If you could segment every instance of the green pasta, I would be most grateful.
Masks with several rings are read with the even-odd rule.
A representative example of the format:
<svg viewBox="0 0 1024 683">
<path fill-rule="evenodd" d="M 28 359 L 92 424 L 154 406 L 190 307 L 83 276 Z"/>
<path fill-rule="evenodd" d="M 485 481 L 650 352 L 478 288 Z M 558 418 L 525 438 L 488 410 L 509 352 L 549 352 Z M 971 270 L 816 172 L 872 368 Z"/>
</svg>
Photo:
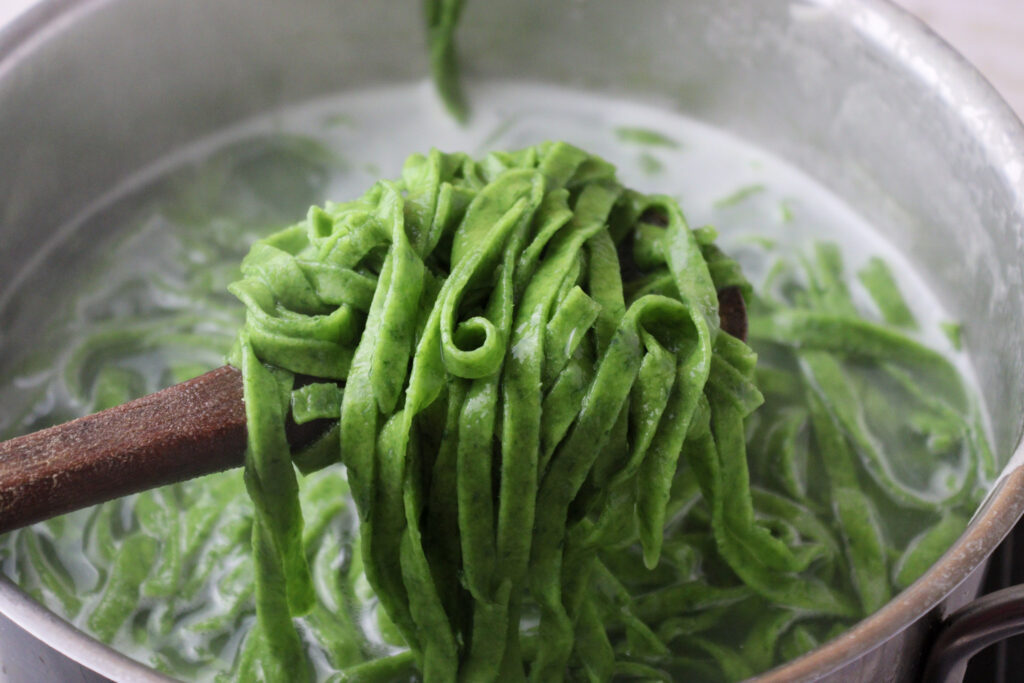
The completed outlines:
<svg viewBox="0 0 1024 683">
<path fill-rule="evenodd" d="M 458 58 L 454 39 L 464 0 L 424 0 L 432 78 L 439 95 L 448 111 L 456 120 L 464 121 L 467 116 L 467 106 L 459 77 Z"/>
<path fill-rule="evenodd" d="M 100 409 L 217 366 L 225 353 L 242 369 L 251 440 L 244 477 L 230 472 L 132 496 L 0 538 L 0 558 L 25 590 L 114 645 L 177 677 L 228 680 L 733 680 L 763 671 L 832 639 L 918 578 L 962 532 L 996 468 L 971 398 L 950 360 L 921 343 L 912 320 L 892 301 L 899 291 L 880 260 L 848 273 L 837 246 L 822 243 L 805 252 L 765 239 L 742 249 L 769 276 L 752 287 L 711 228 L 690 229 L 676 201 L 623 188 L 605 161 L 562 142 L 479 158 L 437 152 L 409 157 L 398 179 L 378 183 L 357 200 L 311 208 L 302 222 L 279 229 L 296 208 L 230 217 L 232 228 L 194 214 L 188 193 L 231 194 L 216 174 L 185 185 L 184 199 L 158 209 L 183 224 L 182 254 L 205 254 L 183 278 L 146 284 L 194 304 L 87 327 L 53 375 L 81 412 Z M 721 330 L 717 293 L 729 288 L 742 290 L 751 324 L 748 344 Z M 322 438 L 290 453 L 283 436 L 287 421 L 327 421 Z M 249 196 L 269 196 L 283 176 L 232 171 Z M 246 309 L 242 331 L 230 301 L 207 292 L 227 284 Z M 292 175 L 316 177 L 316 167 L 292 161 Z M 322 189 L 308 188 L 295 202 L 306 206 Z M 131 283 L 114 300 L 137 300 Z"/>
<path fill-rule="evenodd" d="M 862 317 L 847 286 L 839 250 L 824 243 L 803 263 L 806 280 L 795 307 L 755 297 L 736 263 L 715 245 L 713 229 L 690 230 L 674 200 L 624 189 L 610 164 L 565 143 L 548 143 L 479 159 L 437 152 L 410 157 L 399 180 L 379 182 L 358 200 L 311 209 L 308 219 L 256 243 L 243 263 L 244 278 L 231 286 L 249 311 L 232 360 L 243 368 L 250 425 L 247 483 L 256 505 L 257 613 L 272 655 L 298 670 L 301 653 L 289 621 L 309 608 L 295 476 L 279 464 L 289 396 L 295 420 L 337 419 L 339 438 L 325 437 L 314 462 L 297 453 L 303 472 L 338 461 L 346 466 L 358 513 L 365 576 L 426 681 L 553 680 L 586 676 L 599 680 L 649 665 L 671 677 L 710 666 L 735 679 L 776 662 L 781 641 L 802 649 L 820 624 L 846 623 L 877 610 L 892 595 L 887 538 L 878 507 L 910 507 L 923 516 L 976 501 L 977 464 L 960 378 L 946 359 L 896 330 L 909 322 L 898 306 L 883 307 L 879 324 Z M 890 462 L 872 428 L 879 399 L 859 376 L 882 371 L 910 397 L 932 450 L 921 459 L 949 459 L 950 482 L 934 490 Z M 752 348 L 720 329 L 717 292 L 738 286 L 750 300 L 752 336 L 782 369 L 760 366 Z M 944 512 L 935 531 L 915 539 L 892 575 L 900 587 L 923 571 L 966 520 Z M 759 604 L 774 606 L 750 631 L 744 660 L 717 642 L 718 627 Z M 896 286 L 876 262 L 861 277 L 875 299 Z M 700 573 L 670 560 L 685 551 L 705 558 Z M 922 380 L 945 390 L 937 401 L 913 387 Z M 634 569 L 610 558 L 624 551 L 637 554 Z M 295 375 L 313 375 L 319 382 L 294 389 Z M 806 483 L 816 471 L 829 482 L 826 490 Z M 830 505 L 836 516 L 825 524 L 816 517 Z M 773 480 L 787 498 L 760 488 Z M 711 579 L 715 562 L 726 571 Z"/>
</svg>

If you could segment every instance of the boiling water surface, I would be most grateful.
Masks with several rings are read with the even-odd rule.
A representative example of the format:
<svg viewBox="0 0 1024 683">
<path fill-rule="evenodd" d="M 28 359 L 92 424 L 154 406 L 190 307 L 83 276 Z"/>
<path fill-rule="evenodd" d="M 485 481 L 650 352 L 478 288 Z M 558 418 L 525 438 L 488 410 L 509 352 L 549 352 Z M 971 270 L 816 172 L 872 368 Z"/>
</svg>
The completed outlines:
<svg viewBox="0 0 1024 683">
<path fill-rule="evenodd" d="M 43 270 L 27 275 L 20 286 L 52 290 L 49 318 L 42 318 L 37 339 L 5 340 L 0 352 L 0 437 L 7 438 L 128 400 L 219 366 L 242 319 L 242 307 L 224 289 L 238 275 L 237 266 L 252 241 L 304 216 L 309 204 L 357 198 L 378 178 L 398 176 L 404 157 L 433 147 L 480 156 L 493 149 L 515 149 L 549 139 L 569 141 L 616 164 L 624 185 L 677 198 L 692 226 L 715 225 L 723 248 L 737 256 L 755 285 L 770 275 L 774 254 L 799 252 L 809 259 L 814 241 L 837 242 L 850 274 L 878 255 L 894 270 L 927 344 L 949 354 L 965 374 L 970 368 L 939 330 L 947 317 L 904 259 L 849 208 L 797 169 L 727 134 L 664 109 L 604 96 L 530 84 L 480 84 L 472 90 L 473 116 L 461 127 L 445 115 L 426 83 L 351 93 L 276 113 L 227 131 L 166 160 L 122 186 L 67 230 L 67 241 L 51 253 L 77 245 L 59 289 Z M 254 618 L 249 550 L 250 505 L 238 470 L 130 497 L 0 537 L 0 568 L 49 608 L 140 661 L 185 678 L 204 680 L 231 673 Z M 353 504 L 333 494 L 345 484 L 340 465 L 302 481 L 306 534 L 320 605 L 301 623 L 312 660 L 324 678 L 338 667 L 331 665 L 400 651 L 361 571 Z M 901 472 L 924 490 L 939 489 L 963 474 L 952 464 L 941 464 L 927 473 Z M 891 522 L 893 537 L 908 545 L 928 522 L 911 514 Z M 13 325 L 15 316 L 41 314 L 17 309 L 9 296 L 0 321 Z M 871 308 L 866 293 L 850 285 L 857 304 Z"/>
</svg>

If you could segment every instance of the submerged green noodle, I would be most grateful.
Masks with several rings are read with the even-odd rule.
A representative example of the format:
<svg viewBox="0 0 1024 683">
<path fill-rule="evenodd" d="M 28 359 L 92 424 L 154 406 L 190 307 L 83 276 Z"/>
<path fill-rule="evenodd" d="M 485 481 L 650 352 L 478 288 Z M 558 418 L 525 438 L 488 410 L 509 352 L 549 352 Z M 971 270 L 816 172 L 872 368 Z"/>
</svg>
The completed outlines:
<svg viewBox="0 0 1024 683">
<path fill-rule="evenodd" d="M 250 433 L 245 480 L 256 511 L 252 528 L 258 621 L 239 675 L 284 680 L 309 676 L 307 656 L 293 620 L 316 607 L 293 461 L 305 472 L 341 461 L 358 511 L 362 564 L 396 641 L 412 654 L 358 665 L 359 680 L 386 680 L 413 664 L 426 681 L 639 677 L 673 680 L 694 674 L 739 679 L 813 647 L 880 606 L 928 567 L 962 530 L 994 466 L 958 375 L 946 359 L 902 333 L 914 323 L 883 263 L 862 274 L 883 320 L 863 318 L 847 288 L 838 251 L 824 244 L 798 268 L 780 261 L 760 295 L 753 294 L 736 264 L 715 246 L 713 229 L 690 230 L 674 200 L 623 189 L 609 163 L 562 142 L 474 159 L 461 154 L 413 155 L 397 181 L 381 181 L 356 201 L 311 208 L 307 219 L 255 244 L 231 290 L 248 308 L 231 360 L 242 368 Z M 747 344 L 719 330 L 716 292 L 741 286 L 749 302 L 752 343 L 763 350 L 763 363 Z M 284 427 L 289 410 L 296 421 L 329 418 L 337 424 L 310 450 L 289 455 Z M 931 529 L 915 537 L 881 518 L 896 508 Z M 741 623 L 751 625 L 740 653 L 721 645 L 721 637 Z"/>
</svg>

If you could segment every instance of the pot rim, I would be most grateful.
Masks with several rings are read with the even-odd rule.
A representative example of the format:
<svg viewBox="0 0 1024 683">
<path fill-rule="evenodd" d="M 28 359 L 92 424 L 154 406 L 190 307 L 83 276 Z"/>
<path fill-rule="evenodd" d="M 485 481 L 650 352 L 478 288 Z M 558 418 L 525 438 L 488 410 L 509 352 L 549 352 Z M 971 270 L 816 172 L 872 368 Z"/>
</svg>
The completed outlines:
<svg viewBox="0 0 1024 683">
<path fill-rule="evenodd" d="M 818 0 L 901 62 L 930 87 L 970 130 L 1008 187 L 1015 188 L 1016 214 L 1024 216 L 1024 124 L 990 82 L 951 45 L 918 18 L 889 0 Z M 781 683 L 816 680 L 867 654 L 895 636 L 935 608 L 986 560 L 1024 513 L 1024 441 L 1019 433 L 1012 454 L 964 533 L 929 570 L 880 609 L 839 636 L 795 660 L 783 664 L 754 678 L 761 683 Z"/>
<path fill-rule="evenodd" d="M 887 0 L 807 0 L 828 10 L 903 63 L 938 94 L 973 134 L 1009 187 L 1021 188 L 1016 194 L 1020 213 L 1024 215 L 1024 126 L 1001 96 L 977 69 L 918 18 Z M 836 638 L 797 659 L 757 676 L 755 680 L 776 683 L 817 679 L 875 649 L 930 611 L 982 564 L 1024 513 L 1024 446 L 1019 437 L 1015 451 L 964 535 L 921 577 L 877 612 Z M 28 596 L 4 575 L 0 573 L 0 614 L 39 640 L 77 662 L 113 680 L 164 682 L 174 680 L 93 638 Z M 17 66 L 21 58 L 83 15 L 104 5 L 109 0 L 40 0 L 0 29 L 0 79 Z"/>
</svg>

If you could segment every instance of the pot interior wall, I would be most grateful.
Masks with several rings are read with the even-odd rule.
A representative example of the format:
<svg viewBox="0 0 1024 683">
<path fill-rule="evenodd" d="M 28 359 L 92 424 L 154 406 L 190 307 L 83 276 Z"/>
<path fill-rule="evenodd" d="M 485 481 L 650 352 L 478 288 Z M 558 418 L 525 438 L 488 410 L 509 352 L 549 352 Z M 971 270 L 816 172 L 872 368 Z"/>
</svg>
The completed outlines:
<svg viewBox="0 0 1024 683">
<path fill-rule="evenodd" d="M 899 24 L 908 20 L 881 3 L 834 3 L 735 0 L 659 1 L 638 6 L 607 0 L 580 2 L 469 1 L 460 35 L 467 75 L 474 79 L 505 78 L 552 82 L 610 91 L 671 106 L 769 148 L 801 166 L 874 222 L 918 267 L 953 316 L 966 324 L 966 339 L 991 416 L 997 451 L 1009 455 L 1021 431 L 1024 396 L 1018 389 L 1015 370 L 1024 366 L 1024 350 L 1016 342 L 1024 332 L 1024 271 L 1015 266 L 1024 207 L 1014 183 L 1024 172 L 999 155 L 1014 143 L 984 135 L 987 114 L 969 110 L 973 103 L 948 87 L 927 60 L 954 59 L 929 43 L 899 44 Z M 426 71 L 422 18 L 400 2 L 228 0 L 219 3 L 89 0 L 67 3 L 66 18 L 9 51 L 0 72 L 0 222 L 5 240 L 0 262 L 0 310 L 38 310 L 46 291 L 12 293 L 19 272 L 51 234 L 120 179 L 171 150 L 252 114 L 347 88 L 422 78 Z M 31 338 L 31 329 L 6 327 L 5 350 Z"/>
</svg>

